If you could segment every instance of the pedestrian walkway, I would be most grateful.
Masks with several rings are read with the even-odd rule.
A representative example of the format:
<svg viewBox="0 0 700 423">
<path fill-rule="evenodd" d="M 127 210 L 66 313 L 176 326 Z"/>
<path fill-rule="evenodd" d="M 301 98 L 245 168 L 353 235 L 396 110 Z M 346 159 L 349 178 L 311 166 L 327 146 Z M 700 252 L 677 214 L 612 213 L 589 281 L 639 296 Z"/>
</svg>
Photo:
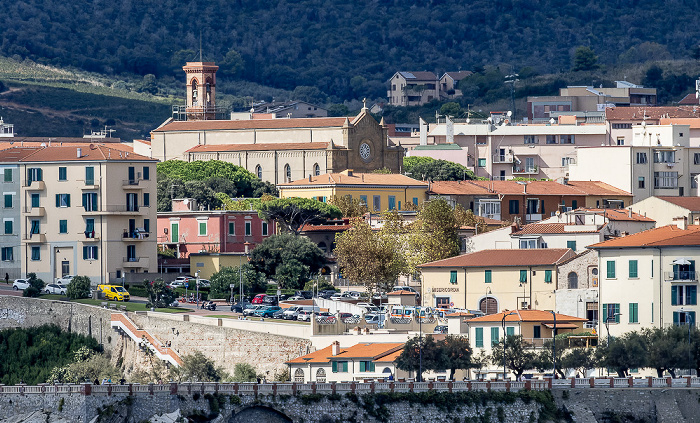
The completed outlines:
<svg viewBox="0 0 700 423">
<path fill-rule="evenodd" d="M 156 357 L 175 366 L 180 366 L 183 362 L 177 353 L 163 343 L 158 340 L 147 331 L 139 328 L 123 313 L 111 313 L 111 327 L 117 331 L 128 336 L 142 348 L 146 348 L 152 351 Z"/>
</svg>

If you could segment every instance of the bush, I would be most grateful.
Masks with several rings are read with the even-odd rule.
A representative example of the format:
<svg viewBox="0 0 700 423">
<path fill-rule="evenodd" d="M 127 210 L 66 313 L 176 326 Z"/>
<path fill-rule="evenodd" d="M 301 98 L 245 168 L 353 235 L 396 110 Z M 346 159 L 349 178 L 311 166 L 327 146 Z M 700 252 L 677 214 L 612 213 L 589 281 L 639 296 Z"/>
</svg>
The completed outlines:
<svg viewBox="0 0 700 423">
<path fill-rule="evenodd" d="M 67 296 L 69 299 L 73 299 L 88 298 L 90 295 L 90 290 L 91 282 L 89 278 L 85 276 L 75 276 L 67 286 Z"/>
<path fill-rule="evenodd" d="M 252 382 L 256 381 L 257 377 L 256 371 L 254 367 L 247 363 L 239 363 L 234 366 L 233 382 Z"/>
<path fill-rule="evenodd" d="M 34 272 L 31 272 L 27 274 L 28 281 L 30 286 L 23 291 L 23 297 L 38 297 L 45 285 L 44 281 L 38 278 Z"/>
</svg>

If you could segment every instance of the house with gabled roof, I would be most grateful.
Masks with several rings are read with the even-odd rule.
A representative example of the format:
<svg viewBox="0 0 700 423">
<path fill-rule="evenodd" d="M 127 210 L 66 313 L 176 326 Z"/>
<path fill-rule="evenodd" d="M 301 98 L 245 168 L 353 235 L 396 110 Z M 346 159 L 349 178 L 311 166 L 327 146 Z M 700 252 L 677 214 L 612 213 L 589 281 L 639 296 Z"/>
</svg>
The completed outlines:
<svg viewBox="0 0 700 423">
<path fill-rule="evenodd" d="M 453 99 L 462 96 L 462 92 L 457 88 L 460 81 L 468 76 L 472 75 L 472 71 L 460 71 L 455 72 L 445 72 L 440 79 L 439 83 L 441 100 Z"/>
<path fill-rule="evenodd" d="M 435 73 L 427 71 L 398 71 L 388 80 L 389 86 L 387 96 L 389 99 L 389 104 L 395 106 L 408 106 L 421 105 L 429 102 L 435 99 L 439 99 L 440 94 L 439 81 Z"/>
<path fill-rule="evenodd" d="M 677 219 L 684 218 L 688 223 L 696 225 L 700 224 L 700 197 L 695 196 L 689 197 L 657 196 L 652 196 L 633 204 L 630 208 L 638 213 L 654 219 L 659 227 L 675 223 Z"/>
</svg>

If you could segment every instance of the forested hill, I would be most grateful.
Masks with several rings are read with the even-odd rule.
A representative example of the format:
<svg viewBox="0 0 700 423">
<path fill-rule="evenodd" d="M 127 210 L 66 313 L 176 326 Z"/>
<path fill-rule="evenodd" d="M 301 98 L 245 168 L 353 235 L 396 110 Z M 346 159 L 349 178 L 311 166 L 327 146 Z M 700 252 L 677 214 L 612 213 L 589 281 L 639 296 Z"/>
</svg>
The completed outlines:
<svg viewBox="0 0 700 423">
<path fill-rule="evenodd" d="M 503 0 L 499 1 L 427 0 L 333 0 L 187 0 L 24 0 L 20 2 L 0 1 L 1 55 L 29 58 L 35 61 L 111 74 L 125 72 L 181 77 L 183 62 L 197 58 L 200 30 L 203 35 L 204 59 L 220 63 L 222 76 L 238 77 L 265 85 L 286 89 L 313 85 L 337 101 L 365 96 L 376 98 L 386 96 L 385 81 L 398 69 L 439 71 L 467 69 L 486 64 L 505 64 L 534 67 L 543 74 L 570 69 L 572 52 L 579 45 L 591 46 L 603 63 L 630 62 L 687 57 L 700 38 L 700 26 L 697 21 L 700 0 L 605 0 Z"/>
</svg>

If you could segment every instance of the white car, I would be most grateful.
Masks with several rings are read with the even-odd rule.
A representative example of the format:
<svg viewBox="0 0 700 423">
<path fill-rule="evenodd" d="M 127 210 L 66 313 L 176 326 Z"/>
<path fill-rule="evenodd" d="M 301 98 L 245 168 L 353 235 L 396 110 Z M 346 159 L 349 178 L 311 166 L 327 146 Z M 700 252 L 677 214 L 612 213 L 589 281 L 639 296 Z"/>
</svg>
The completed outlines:
<svg viewBox="0 0 700 423">
<path fill-rule="evenodd" d="M 330 297 L 330 300 L 337 301 L 341 300 L 343 298 L 343 294 L 342 294 L 339 292 L 338 292 L 334 294 Z"/>
<path fill-rule="evenodd" d="M 59 284 L 66 285 L 70 283 L 74 277 L 74 275 L 67 275 L 60 278 L 56 278 L 55 281 L 56 284 Z"/>
<path fill-rule="evenodd" d="M 65 285 L 59 284 L 49 284 L 44 288 L 44 292 L 47 294 L 53 294 L 66 295 L 67 289 Z"/>
<path fill-rule="evenodd" d="M 29 287 L 30 285 L 28 280 L 26 279 L 16 279 L 13 284 L 13 289 L 16 290 L 23 290 Z"/>
</svg>

